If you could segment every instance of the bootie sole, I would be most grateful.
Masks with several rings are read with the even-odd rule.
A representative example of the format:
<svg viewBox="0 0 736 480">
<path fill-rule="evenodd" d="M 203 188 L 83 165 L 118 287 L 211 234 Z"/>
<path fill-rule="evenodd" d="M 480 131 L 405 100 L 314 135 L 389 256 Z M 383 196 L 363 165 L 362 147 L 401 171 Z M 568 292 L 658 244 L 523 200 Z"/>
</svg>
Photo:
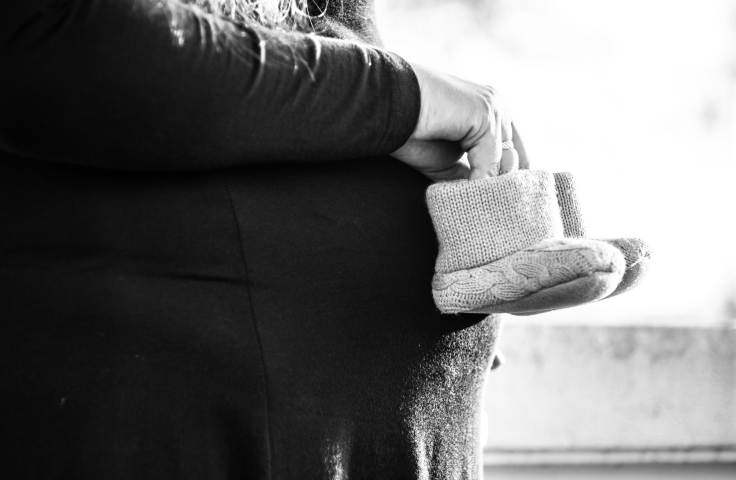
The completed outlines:
<svg viewBox="0 0 736 480">
<path fill-rule="evenodd" d="M 609 296 L 616 287 L 621 279 L 621 275 L 617 273 L 596 272 L 591 275 L 533 293 L 516 301 L 507 302 L 502 305 L 486 307 L 472 310 L 467 313 L 480 313 L 484 314 L 505 313 L 514 314 L 519 316 L 532 315 L 560 309 L 569 308 L 596 301 Z"/>
<path fill-rule="evenodd" d="M 574 179 L 570 172 L 559 172 L 553 174 L 557 199 L 563 224 L 564 236 L 568 238 L 587 238 L 587 233 L 583 213 Z M 615 291 L 611 293 L 611 297 L 627 292 L 639 284 L 648 270 L 649 261 L 651 254 L 649 247 L 643 240 L 636 238 L 618 238 L 614 239 L 596 239 L 609 243 L 620 250 L 626 261 L 626 270 L 619 286 Z"/>
<path fill-rule="evenodd" d="M 437 183 L 427 189 L 427 202 L 439 242 L 439 249 L 433 281 L 433 294 L 437 308 L 446 313 L 474 312 L 479 313 L 520 313 L 527 309 L 536 312 L 573 306 L 602 298 L 614 292 L 624 276 L 626 262 L 621 251 L 610 243 L 580 238 L 564 238 L 563 214 L 554 175 L 548 172 L 525 170 L 483 180 Z"/>
<path fill-rule="evenodd" d="M 516 313 L 528 310 L 543 311 L 572 306 L 599 299 L 613 292 L 622 279 L 625 261 L 619 250 L 607 243 L 585 239 L 557 239 L 545 239 L 533 246 L 522 249 L 506 257 L 482 266 L 448 273 L 436 273 L 433 279 L 433 294 L 436 305 L 444 313 Z"/>
</svg>

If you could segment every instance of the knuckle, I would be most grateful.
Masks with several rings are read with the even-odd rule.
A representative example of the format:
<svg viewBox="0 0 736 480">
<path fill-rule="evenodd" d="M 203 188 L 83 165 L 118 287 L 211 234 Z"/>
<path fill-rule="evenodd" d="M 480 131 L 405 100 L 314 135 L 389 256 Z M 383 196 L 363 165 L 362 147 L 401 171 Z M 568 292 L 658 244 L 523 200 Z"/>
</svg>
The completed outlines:
<svg viewBox="0 0 736 480">
<path fill-rule="evenodd" d="M 496 106 L 496 103 L 492 97 L 485 95 L 481 95 L 476 104 L 482 117 L 489 120 L 494 119 L 497 117 L 498 110 Z"/>
<path fill-rule="evenodd" d="M 489 95 L 494 96 L 498 96 L 498 90 L 494 87 L 486 85 L 485 88 Z"/>
</svg>

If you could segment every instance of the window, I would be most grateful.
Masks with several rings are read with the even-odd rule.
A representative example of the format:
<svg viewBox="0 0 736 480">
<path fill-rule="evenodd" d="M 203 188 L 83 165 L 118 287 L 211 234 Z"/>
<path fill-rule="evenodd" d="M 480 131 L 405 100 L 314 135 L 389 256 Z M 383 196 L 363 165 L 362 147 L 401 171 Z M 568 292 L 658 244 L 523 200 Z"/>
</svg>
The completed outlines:
<svg viewBox="0 0 736 480">
<path fill-rule="evenodd" d="M 589 231 L 597 238 L 633 236 L 646 239 L 654 254 L 648 278 L 633 292 L 599 303 L 534 317 L 508 317 L 501 345 L 509 364 L 491 376 L 488 399 L 491 433 L 485 456 L 489 464 L 719 463 L 736 460 L 736 285 L 736 1 L 587 0 L 378 0 L 378 21 L 387 48 L 407 58 L 497 88 L 513 113 L 535 169 L 573 172 L 582 197 Z"/>
</svg>

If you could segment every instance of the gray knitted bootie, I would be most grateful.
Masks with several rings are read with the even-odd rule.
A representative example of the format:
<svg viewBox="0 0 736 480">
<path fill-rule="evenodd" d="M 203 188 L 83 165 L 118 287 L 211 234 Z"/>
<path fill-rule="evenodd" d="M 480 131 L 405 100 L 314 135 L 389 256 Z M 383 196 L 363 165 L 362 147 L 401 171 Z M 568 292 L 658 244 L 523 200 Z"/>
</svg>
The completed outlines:
<svg viewBox="0 0 736 480">
<path fill-rule="evenodd" d="M 439 250 L 432 286 L 436 306 L 445 313 L 510 313 L 551 310 L 577 305 L 605 297 L 615 290 L 623 275 L 625 262 L 621 252 L 610 244 L 594 240 L 564 237 L 564 227 L 552 173 L 523 170 L 483 180 L 445 182 L 432 185 L 427 191 L 427 202 L 439 242 Z"/>
<path fill-rule="evenodd" d="M 598 239 L 612 245 L 621 251 L 626 263 L 624 275 L 621 281 L 610 297 L 624 293 L 636 287 L 643 279 L 648 271 L 651 252 L 648 246 L 643 240 L 636 238 L 618 238 L 614 239 Z M 587 236 L 587 230 L 585 226 L 584 217 L 572 173 L 566 172 L 554 173 L 555 188 L 563 222 L 564 236 L 572 238 L 583 238 Z"/>
</svg>

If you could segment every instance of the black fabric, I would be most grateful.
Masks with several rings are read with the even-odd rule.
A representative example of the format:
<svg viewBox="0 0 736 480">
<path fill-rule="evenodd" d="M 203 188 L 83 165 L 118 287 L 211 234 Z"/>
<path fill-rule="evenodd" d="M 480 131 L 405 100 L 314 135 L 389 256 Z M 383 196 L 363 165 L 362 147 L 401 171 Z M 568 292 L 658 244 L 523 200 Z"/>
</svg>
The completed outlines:
<svg viewBox="0 0 736 480">
<path fill-rule="evenodd" d="M 4 68 L 0 80 L 0 147 L 35 158 L 111 168 L 142 170 L 187 170 L 269 162 L 341 160 L 391 153 L 403 144 L 415 127 L 419 111 L 419 90 L 413 71 L 400 57 L 361 43 L 297 33 L 276 32 L 257 26 L 238 25 L 202 14 L 172 0 L 12 0 L 0 20 L 0 63 Z"/>
<path fill-rule="evenodd" d="M 468 315 L 442 316 L 433 305 L 430 286 L 437 247 L 423 197 L 429 180 L 388 156 L 371 156 L 382 143 L 398 142 L 400 126 L 383 125 L 355 140 L 336 138 L 329 122 L 316 110 L 291 123 L 286 117 L 300 115 L 287 98 L 265 101 L 288 125 L 307 137 L 302 159 L 290 145 L 272 145 L 279 154 L 255 154 L 244 139 L 239 147 L 217 143 L 239 140 L 213 133 L 195 154 L 188 151 L 191 131 L 180 121 L 181 134 L 169 125 L 159 150 L 148 151 L 150 141 L 133 120 L 113 119 L 129 143 L 107 131 L 107 147 L 86 147 L 82 137 L 106 128 L 107 116 L 84 124 L 75 113 L 54 133 L 49 119 L 12 128 L 4 112 L 0 153 L 0 306 L 0 476 L 4 479 L 168 479 L 477 478 L 480 461 L 477 428 L 480 388 L 498 332 L 498 318 Z M 13 91 L 0 93 L 6 106 L 25 96 L 40 115 L 57 107 L 45 95 L 35 102 L 39 79 L 20 80 L 25 74 L 13 72 Z M 340 92 L 331 110 L 334 116 L 353 84 L 348 76 L 329 88 Z M 375 108 L 385 121 L 397 121 L 383 94 L 375 93 Z M 397 89 L 392 66 L 369 90 Z M 337 131 L 360 128 L 355 111 Z M 226 116 L 196 120 L 228 129 Z M 180 100 L 197 103 L 186 89 Z M 300 123 L 313 114 L 318 126 Z M 320 156 L 330 145 L 340 151 Z M 371 103 L 356 96 L 357 106 Z"/>
</svg>

